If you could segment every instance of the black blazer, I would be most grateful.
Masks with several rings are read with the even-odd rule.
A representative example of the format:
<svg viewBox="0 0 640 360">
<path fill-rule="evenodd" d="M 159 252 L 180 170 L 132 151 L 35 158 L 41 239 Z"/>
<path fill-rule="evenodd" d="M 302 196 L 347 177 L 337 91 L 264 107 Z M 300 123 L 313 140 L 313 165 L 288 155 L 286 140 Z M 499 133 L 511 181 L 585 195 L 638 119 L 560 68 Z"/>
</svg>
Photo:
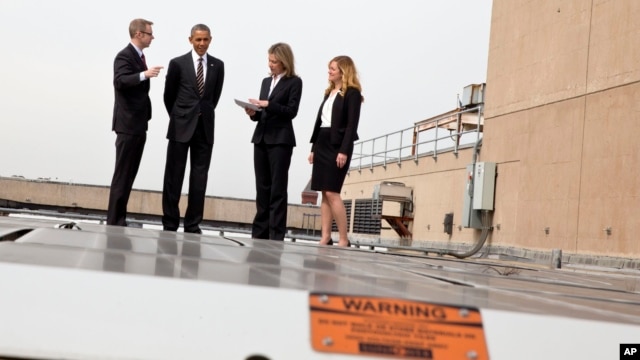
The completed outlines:
<svg viewBox="0 0 640 360">
<path fill-rule="evenodd" d="M 332 109 L 332 121 L 330 129 L 330 138 L 331 144 L 339 145 L 339 153 L 351 155 L 353 148 L 353 143 L 359 139 L 357 132 L 360 114 L 362 99 L 361 92 L 354 88 L 348 88 L 345 95 L 337 94 L 334 101 Z M 312 143 L 312 151 L 314 151 L 317 138 L 320 129 L 322 109 L 324 104 L 328 98 L 326 94 L 319 109 L 310 142 Z"/>
<path fill-rule="evenodd" d="M 115 98 L 112 125 L 112 130 L 119 133 L 138 135 L 143 134 L 148 130 L 148 122 L 151 118 L 151 102 L 148 95 L 150 87 L 150 83 L 149 79 L 140 82 L 140 73 L 147 69 L 136 50 L 132 44 L 127 44 L 129 45 L 118 53 L 114 61 L 114 77 L 113 82 L 114 86 Z"/>
<path fill-rule="evenodd" d="M 203 97 L 199 96 L 196 79 L 196 71 L 191 51 L 186 54 L 175 58 L 170 61 L 167 71 L 164 93 L 164 103 L 170 118 L 167 135 L 167 139 L 184 143 L 190 141 L 197 127 L 198 119 L 201 113 L 203 121 L 207 143 L 213 144 L 214 140 L 215 116 L 215 109 L 218 103 L 221 93 L 224 80 L 224 63 L 220 60 L 207 54 L 207 67 Z"/>
<path fill-rule="evenodd" d="M 292 120 L 296 117 L 299 107 L 302 90 L 302 80 L 297 76 L 292 76 L 288 77 L 282 77 L 273 90 L 269 97 L 269 90 L 271 85 L 272 77 L 263 78 L 259 99 L 269 101 L 269 105 L 251 117 L 251 120 L 257 121 L 256 127 L 251 142 L 256 144 L 262 141 L 266 144 L 273 145 L 287 145 L 296 146 L 295 134 L 293 129 Z"/>
</svg>

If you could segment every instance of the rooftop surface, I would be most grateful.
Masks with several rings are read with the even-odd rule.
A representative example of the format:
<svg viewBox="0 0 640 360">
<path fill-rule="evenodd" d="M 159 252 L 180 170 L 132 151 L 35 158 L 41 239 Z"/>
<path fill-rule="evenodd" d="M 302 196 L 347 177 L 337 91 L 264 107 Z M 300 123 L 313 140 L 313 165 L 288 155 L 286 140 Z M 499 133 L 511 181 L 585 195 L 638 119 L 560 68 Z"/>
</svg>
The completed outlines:
<svg viewBox="0 0 640 360">
<path fill-rule="evenodd" d="M 480 338 L 470 351 L 479 358 L 512 359 L 517 348 L 532 348 L 518 359 L 614 358 L 621 343 L 640 342 L 640 271 L 574 266 L 555 269 L 535 264 L 484 258 L 453 259 L 408 253 L 322 246 L 309 242 L 255 240 L 239 236 L 198 235 L 139 228 L 124 228 L 89 223 L 63 224 L 59 220 L 0 217 L 0 283 L 5 287 L 0 319 L 0 356 L 87 358 L 203 358 L 213 355 L 224 355 L 231 359 L 249 359 L 251 354 L 260 354 L 270 359 L 291 358 L 351 358 L 348 354 L 374 356 L 383 353 L 367 352 L 364 340 L 353 340 L 353 323 L 345 336 L 336 327 L 325 330 L 335 334 L 325 349 L 313 340 L 321 330 L 316 326 L 317 316 L 331 313 L 312 299 L 364 300 L 371 313 L 352 316 L 359 321 L 372 321 L 370 317 L 398 315 L 389 309 L 441 308 L 477 312 L 480 334 L 468 335 Z M 413 346 L 431 351 L 454 351 L 458 342 L 448 338 L 420 339 L 415 328 L 404 333 L 403 339 L 414 337 Z M 455 327 L 461 324 L 435 311 L 431 319 L 399 318 L 374 321 L 418 323 L 428 320 Z M 370 335 L 380 344 L 398 344 L 397 334 Z M 246 348 L 231 339 L 236 330 Z M 351 346 L 353 341 L 361 343 L 355 351 Z M 592 339 L 591 348 L 583 348 Z M 85 338 L 81 347 L 78 338 Z M 544 344 L 555 343 L 551 349 Z"/>
</svg>

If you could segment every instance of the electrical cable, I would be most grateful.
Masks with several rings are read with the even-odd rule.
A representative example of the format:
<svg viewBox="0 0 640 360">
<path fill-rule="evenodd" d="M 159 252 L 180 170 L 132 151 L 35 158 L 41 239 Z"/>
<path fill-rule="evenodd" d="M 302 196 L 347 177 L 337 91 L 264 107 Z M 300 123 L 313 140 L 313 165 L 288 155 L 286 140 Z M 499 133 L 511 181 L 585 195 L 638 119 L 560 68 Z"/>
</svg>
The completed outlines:
<svg viewBox="0 0 640 360">
<path fill-rule="evenodd" d="M 489 210 L 482 210 L 481 215 L 481 219 L 482 231 L 480 237 L 476 243 L 473 248 L 466 252 L 460 253 L 455 252 L 451 250 L 446 250 L 442 255 L 450 255 L 460 259 L 466 258 L 471 256 L 477 253 L 484 245 L 488 237 L 489 233 L 493 228 L 491 224 L 492 220 L 489 215 Z M 474 145 L 473 158 L 472 162 L 473 166 L 473 171 L 475 174 L 475 168 L 477 160 L 477 156 L 479 151 L 479 146 L 482 142 L 483 138 L 479 138 Z M 470 191 L 473 191 L 473 184 L 471 184 Z M 473 192 L 469 195 L 473 198 Z"/>
<path fill-rule="evenodd" d="M 490 218 L 488 210 L 482 210 L 481 220 L 482 226 L 482 231 L 479 239 L 476 243 L 473 248 L 466 252 L 460 253 L 448 250 L 442 254 L 444 255 L 450 255 L 460 259 L 466 258 L 471 256 L 477 253 L 484 245 L 492 228 L 490 224 Z"/>
</svg>

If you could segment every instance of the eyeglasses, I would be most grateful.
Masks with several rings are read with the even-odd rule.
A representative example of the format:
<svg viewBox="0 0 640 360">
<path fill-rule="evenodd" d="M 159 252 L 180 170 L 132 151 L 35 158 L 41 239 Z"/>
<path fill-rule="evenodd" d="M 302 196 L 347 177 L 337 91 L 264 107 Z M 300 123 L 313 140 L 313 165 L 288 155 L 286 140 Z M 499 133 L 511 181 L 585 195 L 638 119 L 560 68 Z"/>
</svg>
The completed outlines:
<svg viewBox="0 0 640 360">
<path fill-rule="evenodd" d="M 143 31 L 139 31 L 140 33 L 145 34 L 151 36 L 153 36 L 153 33 Z"/>
</svg>

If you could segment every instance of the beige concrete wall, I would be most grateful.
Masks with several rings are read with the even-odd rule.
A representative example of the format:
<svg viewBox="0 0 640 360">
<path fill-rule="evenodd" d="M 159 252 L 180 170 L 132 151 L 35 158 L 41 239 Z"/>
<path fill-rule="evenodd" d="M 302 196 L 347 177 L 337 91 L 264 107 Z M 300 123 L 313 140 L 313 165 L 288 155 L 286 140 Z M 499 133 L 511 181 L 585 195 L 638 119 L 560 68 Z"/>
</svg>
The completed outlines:
<svg viewBox="0 0 640 360">
<path fill-rule="evenodd" d="M 494 0 L 487 75 L 484 135 L 480 161 L 498 162 L 493 223 L 496 227 L 490 237 L 490 244 L 547 251 L 557 248 L 569 253 L 640 258 L 640 216 L 640 104 L 640 2 L 633 0 L 570 0 L 558 1 L 536 0 Z M 443 234 L 441 224 L 445 213 L 454 211 L 454 224 L 459 224 L 466 165 L 471 162 L 471 151 L 463 151 L 457 159 L 452 153 L 440 154 L 437 161 L 421 157 L 418 163 L 406 160 L 401 166 L 375 167 L 372 171 L 350 172 L 342 197 L 370 197 L 375 184 L 383 180 L 403 182 L 413 187 L 416 206 L 415 219 L 411 229 L 415 239 L 432 241 L 469 242 L 477 238 L 476 230 L 455 228 L 452 237 Z"/>
<path fill-rule="evenodd" d="M 640 258 L 640 243 L 635 239 L 640 230 L 638 187 L 638 168 L 640 113 L 640 52 L 637 45 L 640 34 L 640 2 L 631 0 L 607 1 L 578 0 L 557 2 L 494 0 L 487 81 L 484 155 L 498 162 L 500 168 L 494 222 L 503 224 L 493 237 L 496 243 L 539 249 L 559 248 L 578 253 Z"/>
<path fill-rule="evenodd" d="M 502 114 L 542 105 L 584 94 L 586 77 L 589 35 L 592 2 L 587 0 L 546 1 L 542 0 L 494 0 L 492 6 L 492 17 L 488 60 L 485 120 L 498 114 Z"/>
<path fill-rule="evenodd" d="M 478 230 L 467 228 L 458 229 L 458 225 L 462 224 L 461 216 L 465 186 L 467 179 L 466 166 L 472 162 L 472 149 L 463 149 L 456 155 L 452 152 L 440 153 L 436 159 L 430 156 L 419 157 L 417 162 L 413 160 L 403 160 L 401 164 L 391 163 L 385 168 L 381 166 L 375 166 L 371 169 L 351 170 L 345 181 L 341 195 L 343 199 L 372 199 L 374 187 L 382 181 L 400 182 L 413 189 L 414 209 L 414 219 L 409 228 L 413 235 L 414 246 L 419 241 L 458 242 L 473 243 L 478 235 Z M 451 236 L 445 233 L 443 223 L 445 214 L 454 212 L 454 230 Z M 394 231 L 384 231 L 379 237 L 385 239 L 400 239 Z M 389 226 L 383 220 L 382 227 Z"/>
<path fill-rule="evenodd" d="M 52 182 L 0 177 L 0 199 L 18 202 L 52 206 L 72 209 L 74 208 L 101 211 L 107 211 L 109 188 L 104 186 L 98 186 Z M 205 205 L 204 219 L 224 222 L 244 224 L 251 224 L 255 213 L 255 204 L 253 200 L 206 196 Z M 139 214 L 162 215 L 162 192 L 133 189 L 128 205 L 128 213 L 133 214 Z M 318 206 L 300 205 L 288 205 L 287 226 L 295 228 L 313 228 L 313 223 L 306 223 L 305 214 L 320 214 Z M 184 194 L 180 201 L 180 208 L 183 217 L 186 209 L 187 200 Z M 320 230 L 319 220 L 315 226 L 315 230 Z"/>
</svg>

